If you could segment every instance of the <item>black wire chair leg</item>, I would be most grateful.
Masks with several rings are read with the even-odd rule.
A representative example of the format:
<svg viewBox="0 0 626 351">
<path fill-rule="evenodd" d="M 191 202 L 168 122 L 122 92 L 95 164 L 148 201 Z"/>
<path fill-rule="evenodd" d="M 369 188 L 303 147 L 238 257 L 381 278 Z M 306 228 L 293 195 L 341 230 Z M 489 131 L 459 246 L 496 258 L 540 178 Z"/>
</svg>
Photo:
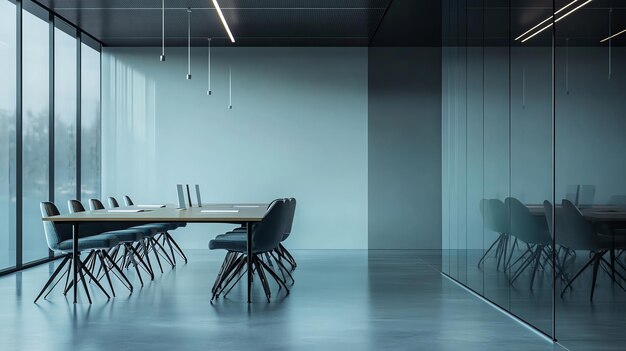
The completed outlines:
<svg viewBox="0 0 626 351">
<path fill-rule="evenodd" d="M 99 259 L 101 268 L 104 267 L 103 270 L 104 270 L 104 274 L 106 277 L 112 293 L 113 297 L 115 297 L 116 296 L 108 270 L 105 261 L 101 252 L 100 252 L 97 254 Z"/>
<path fill-rule="evenodd" d="M 283 287 L 286 291 L 287 295 L 291 292 L 290 291 L 285 283 L 279 278 L 277 274 L 266 265 L 264 263 L 265 262 L 261 262 L 262 267 L 264 265 L 265 265 L 264 267 L 268 272 L 276 281 L 279 284 L 283 286 Z"/>
<path fill-rule="evenodd" d="M 109 298 L 110 300 L 110 295 L 108 294 L 104 288 L 96 278 L 95 280 L 95 277 L 92 272 L 84 267 L 83 266 L 85 272 L 90 278 L 93 282 L 94 281 L 98 288 L 104 293 L 108 300 Z M 94 259 L 95 261 L 95 256 L 97 255 L 94 255 Z"/>
<path fill-rule="evenodd" d="M 131 293 L 133 292 L 133 287 L 129 280 L 123 272 L 121 268 L 116 264 L 113 258 L 108 255 L 108 253 L 104 252 L 103 253 L 104 257 L 110 262 L 112 269 L 116 269 L 112 271 L 120 281 L 128 288 Z"/>
<path fill-rule="evenodd" d="M 580 275 L 593 263 L 594 259 L 593 256 L 577 273 L 568 283 L 563 289 L 561 293 L 561 297 L 563 296 L 565 292 Z"/>
<path fill-rule="evenodd" d="M 85 264 L 79 261 L 78 266 L 79 264 L 79 267 L 78 272 L 80 276 L 80 280 L 87 296 L 90 305 L 92 302 L 88 289 L 83 272 L 85 269 Z"/>
<path fill-rule="evenodd" d="M 175 240 L 172 237 L 169 233 L 170 232 L 165 232 L 165 236 L 166 235 L 168 239 L 174 247 L 179 255 L 184 259 L 185 263 L 185 265 L 188 261 L 187 257 L 186 256 Z"/>
<path fill-rule="evenodd" d="M 292 275 L 280 261 L 275 258 L 272 252 L 271 254 L 274 258 L 281 269 L 281 273 L 283 269 L 284 270 L 285 270 L 290 279 L 291 279 L 292 283 L 291 283 L 292 285 L 295 284 L 295 280 Z"/>
<path fill-rule="evenodd" d="M 59 273 L 66 264 L 68 261 L 71 255 L 66 255 L 60 265 L 55 270 L 52 275 L 46 283 L 43 288 L 34 301 L 35 304 L 38 300 L 54 280 Z M 58 280 L 50 290 L 51 291 L 52 291 L 58 282 Z M 59 280 L 63 278 L 63 276 L 61 276 Z"/>
</svg>

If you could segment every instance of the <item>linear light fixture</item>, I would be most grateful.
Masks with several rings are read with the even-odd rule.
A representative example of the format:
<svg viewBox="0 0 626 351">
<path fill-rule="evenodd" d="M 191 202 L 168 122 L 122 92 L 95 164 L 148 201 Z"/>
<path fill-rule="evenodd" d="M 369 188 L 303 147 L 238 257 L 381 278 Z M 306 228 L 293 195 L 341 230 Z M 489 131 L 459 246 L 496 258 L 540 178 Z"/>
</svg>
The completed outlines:
<svg viewBox="0 0 626 351">
<path fill-rule="evenodd" d="M 236 42 L 231 32 L 227 23 L 220 7 L 217 1 L 218 0 L 212 0 L 213 4 L 215 8 L 230 39 L 232 43 Z"/>
<path fill-rule="evenodd" d="M 553 24 L 560 21 L 589 3 L 594 0 L 587 0 L 578 6 L 572 9 L 568 12 L 561 16 L 555 19 L 554 22 L 551 22 L 537 31 L 533 34 L 525 38 L 520 42 L 525 42 L 539 34 L 545 30 L 549 29 Z M 569 8 L 579 2 L 579 0 L 574 0 L 563 7 L 557 11 L 552 15 L 519 36 L 514 40 L 519 40 L 525 36 L 554 18 L 558 14 Z"/>
<path fill-rule="evenodd" d="M 620 35 L 624 33 L 626 33 L 626 29 L 625 29 L 621 31 L 602 40 L 599 42 L 604 42 L 609 40 Z"/>
</svg>

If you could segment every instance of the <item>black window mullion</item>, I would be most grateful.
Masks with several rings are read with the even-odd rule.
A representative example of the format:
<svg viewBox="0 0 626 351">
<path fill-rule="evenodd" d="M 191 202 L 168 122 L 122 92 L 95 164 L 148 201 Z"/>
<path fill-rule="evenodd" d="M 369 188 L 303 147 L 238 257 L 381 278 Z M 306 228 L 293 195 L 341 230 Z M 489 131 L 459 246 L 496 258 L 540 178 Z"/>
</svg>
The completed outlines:
<svg viewBox="0 0 626 351">
<path fill-rule="evenodd" d="M 49 21 L 49 181 L 48 179 L 49 190 L 48 201 L 55 202 L 55 120 L 55 49 L 55 21 L 53 13 L 49 13 L 48 23 Z M 54 257 L 54 252 L 49 249 L 49 258 Z"/>
<path fill-rule="evenodd" d="M 81 54 L 82 32 L 78 31 L 76 38 L 77 47 L 76 82 L 77 91 L 76 126 L 77 129 L 76 148 L 76 198 L 80 201 L 82 196 L 81 191 L 81 170 L 82 166 L 81 159 L 81 150 L 82 136 L 81 115 L 82 92 L 81 79 L 81 69 L 82 63 L 81 59 L 82 53 Z"/>
<path fill-rule="evenodd" d="M 16 168 L 15 172 L 16 176 L 15 181 L 15 218 L 16 254 L 16 268 L 22 267 L 23 253 L 22 220 L 22 206 L 23 202 L 22 197 L 22 115 L 23 111 L 22 104 L 22 50 L 22 0 L 17 0 L 16 3 L 16 68 L 16 128 L 15 145 Z"/>
</svg>

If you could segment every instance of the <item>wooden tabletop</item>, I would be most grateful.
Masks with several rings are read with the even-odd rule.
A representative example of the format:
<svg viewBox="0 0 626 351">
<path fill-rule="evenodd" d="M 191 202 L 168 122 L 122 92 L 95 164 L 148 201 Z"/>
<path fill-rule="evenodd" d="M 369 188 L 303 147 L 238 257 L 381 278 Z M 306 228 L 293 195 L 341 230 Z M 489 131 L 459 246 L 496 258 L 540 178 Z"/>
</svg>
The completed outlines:
<svg viewBox="0 0 626 351">
<path fill-rule="evenodd" d="M 147 223 L 154 222 L 194 222 L 198 223 L 225 222 L 233 223 L 248 222 L 259 222 L 264 218 L 268 204 L 254 203 L 256 204 L 237 203 L 239 204 L 203 204 L 203 207 L 195 207 L 184 209 L 178 209 L 173 205 L 168 205 L 162 208 L 146 207 L 141 206 L 141 205 L 111 209 L 88 211 L 41 218 L 45 221 L 64 222 L 143 222 Z M 114 212 L 117 210 L 141 210 L 141 212 Z"/>
</svg>

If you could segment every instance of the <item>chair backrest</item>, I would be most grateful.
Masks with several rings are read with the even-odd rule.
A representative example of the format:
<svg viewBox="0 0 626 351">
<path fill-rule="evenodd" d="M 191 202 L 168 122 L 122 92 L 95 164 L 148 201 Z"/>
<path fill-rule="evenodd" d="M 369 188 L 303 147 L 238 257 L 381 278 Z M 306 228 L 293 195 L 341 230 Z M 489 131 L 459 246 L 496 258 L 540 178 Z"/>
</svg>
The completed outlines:
<svg viewBox="0 0 626 351">
<path fill-rule="evenodd" d="M 517 199 L 509 197 L 505 199 L 505 204 L 510 212 L 510 234 L 514 236 L 525 243 L 546 245 L 550 244 L 551 240 L 547 225 L 541 217 L 534 216 L 526 206 Z"/>
<path fill-rule="evenodd" d="M 283 199 L 273 200 L 263 220 L 256 225 L 253 230 L 252 237 L 253 248 L 255 252 L 261 252 L 273 250 L 279 245 L 284 235 L 287 224 L 286 218 L 288 214 L 287 202 Z"/>
<path fill-rule="evenodd" d="M 296 199 L 294 198 L 289 198 L 287 201 L 288 207 L 287 214 L 286 218 L 287 222 L 284 235 L 282 241 L 286 240 L 289 236 L 291 232 L 296 208 Z"/>
<path fill-rule="evenodd" d="M 551 229 L 552 235 L 555 235 L 556 243 L 567 248 L 575 250 L 596 250 L 610 247 L 610 242 L 601 239 L 599 236 L 592 223 L 586 220 L 578 208 L 569 200 L 563 198 L 561 207 L 556 207 L 554 211 L 555 215 L 556 236 L 552 227 Z M 549 227 L 551 227 L 552 219 L 552 206 L 548 201 L 544 201 L 544 208 Z"/>
<path fill-rule="evenodd" d="M 54 222 L 48 221 L 43 221 L 44 231 L 48 247 L 52 250 L 57 250 L 59 246 L 59 243 L 68 239 L 71 239 L 72 235 L 71 230 L 71 226 L 62 224 L 58 224 Z M 42 217 L 48 217 L 57 216 L 60 214 L 57 208 L 54 203 L 50 202 L 41 202 L 40 207 Z"/>
<path fill-rule="evenodd" d="M 133 206 L 134 204 L 130 197 L 128 195 L 124 195 L 124 202 L 126 206 Z"/>
<path fill-rule="evenodd" d="M 102 202 L 98 199 L 90 199 L 89 201 L 89 205 L 91 210 L 100 210 L 105 209 L 105 208 Z"/>
<path fill-rule="evenodd" d="M 108 197 L 108 203 L 110 208 L 115 208 L 119 207 L 119 203 L 117 201 L 114 197 Z"/>
<path fill-rule="evenodd" d="M 509 230 L 509 214 L 506 206 L 500 199 L 484 199 L 480 201 L 480 206 L 483 216 L 483 220 L 485 229 L 500 233 L 507 233 Z"/>
<path fill-rule="evenodd" d="M 81 202 L 77 200 L 68 200 L 68 208 L 70 213 L 83 212 L 85 211 L 85 209 Z"/>
</svg>

